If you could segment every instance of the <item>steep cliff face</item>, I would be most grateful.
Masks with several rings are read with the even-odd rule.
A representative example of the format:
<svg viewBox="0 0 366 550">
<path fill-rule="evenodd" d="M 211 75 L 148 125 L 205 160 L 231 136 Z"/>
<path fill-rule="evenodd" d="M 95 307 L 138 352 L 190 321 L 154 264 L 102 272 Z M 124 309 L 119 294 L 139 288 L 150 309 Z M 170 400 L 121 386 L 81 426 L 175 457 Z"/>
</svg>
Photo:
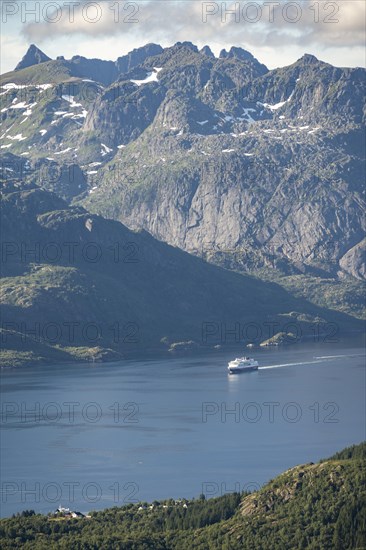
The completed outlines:
<svg viewBox="0 0 366 550">
<path fill-rule="evenodd" d="M 106 170 L 100 169 L 101 182 L 86 202 L 89 208 L 124 221 L 131 227 L 143 227 L 162 240 L 196 253 L 220 253 L 235 255 L 239 265 L 248 268 L 270 265 L 274 261 L 288 272 L 337 273 L 340 259 L 363 238 L 365 227 L 363 211 L 362 104 L 362 79 L 365 73 L 359 69 L 337 69 L 306 55 L 292 66 L 252 78 L 253 60 L 249 58 L 250 80 L 241 62 L 248 62 L 243 54 L 239 59 L 239 70 L 235 72 L 231 63 L 236 57 L 224 55 L 214 63 L 211 58 L 192 62 L 200 54 L 189 52 L 189 64 L 171 69 L 172 58 L 163 66 L 158 83 L 148 85 L 152 91 L 161 90 L 163 98 L 149 127 L 125 149 L 118 152 Z M 361 275 L 362 270 L 348 266 L 347 273 Z M 215 69 L 223 60 L 231 62 L 227 67 Z M 355 256 L 350 254 L 348 261 L 351 265 Z M 173 55 L 183 56 L 181 49 Z M 123 176 L 128 174 L 129 186 Z M 222 86 L 216 82 L 219 74 Z M 238 75 L 243 85 L 238 87 Z"/>
<path fill-rule="evenodd" d="M 282 327 L 295 322 L 303 334 L 312 334 L 315 322 L 324 333 L 330 321 L 345 330 L 360 328 L 360 323 L 346 315 L 315 306 L 300 298 L 295 298 L 277 285 L 220 268 L 155 239 L 144 231 L 132 232 L 120 223 L 91 214 L 81 207 L 71 207 L 56 195 L 34 185 L 14 180 L 4 185 L 1 224 L 3 245 L 0 296 L 2 307 L 2 352 L 0 366 L 6 366 L 43 361 L 89 360 L 93 357 L 111 353 L 114 358 L 124 355 L 159 352 L 168 354 L 169 346 L 173 350 L 193 346 L 206 350 L 218 345 L 238 343 L 238 335 L 222 335 L 220 327 L 245 326 L 256 321 L 266 335 L 271 324 Z M 26 331 L 28 327 L 45 326 L 49 323 L 62 327 L 55 340 Z M 87 339 L 81 328 L 90 322 L 100 327 L 97 339 Z M 76 328 L 72 338 L 66 328 L 72 323 Z"/>
<path fill-rule="evenodd" d="M 131 186 L 120 181 L 117 168 L 108 172 L 99 192 L 86 201 L 92 208 L 96 207 L 106 215 L 116 215 L 131 227 L 144 227 L 161 239 L 194 252 L 221 252 L 235 255 L 245 264 L 253 252 L 257 252 L 259 264 L 272 257 L 286 261 L 298 270 L 322 270 L 332 272 L 337 269 L 336 261 L 363 238 L 364 221 L 360 200 L 360 191 L 352 190 L 348 181 L 342 181 L 329 190 L 326 181 L 319 183 L 319 172 L 325 172 L 332 161 L 334 152 L 324 148 L 322 164 L 310 166 L 313 145 L 304 143 L 297 147 L 297 164 L 291 162 L 291 144 L 276 146 L 286 164 L 278 166 L 262 153 L 268 143 L 262 142 L 256 155 L 240 158 L 235 151 L 222 152 L 212 143 L 211 157 L 204 161 L 195 149 L 201 145 L 191 139 L 189 149 L 185 150 L 186 143 L 181 139 L 179 155 L 167 139 L 157 161 L 150 163 L 157 151 L 142 153 L 143 147 L 121 157 L 121 164 L 126 163 L 125 173 L 130 170 Z M 302 170 L 306 161 L 308 165 L 307 175 Z M 345 171 L 350 161 L 345 159 Z M 358 169 L 361 184 L 361 168 Z"/>
<path fill-rule="evenodd" d="M 307 54 L 290 66 L 270 71 L 245 50 L 233 47 L 216 58 L 207 46 L 200 50 L 188 41 L 166 48 L 151 44 L 137 49 L 113 63 L 76 57 L 69 61 L 61 60 L 47 62 L 47 76 L 38 64 L 4 77 L 2 122 L 4 150 L 27 160 L 31 169 L 51 162 L 61 167 L 79 165 L 80 194 L 74 185 L 66 191 L 64 180 L 60 179 L 59 194 L 69 199 L 79 198 L 88 209 L 123 222 L 132 228 L 144 228 L 160 239 L 194 253 L 245 271 L 275 267 L 288 274 L 305 273 L 324 276 L 364 278 L 365 270 L 360 245 L 365 235 L 364 202 L 364 70 L 357 68 L 336 68 Z M 58 193 L 57 182 L 51 189 Z"/>
<path fill-rule="evenodd" d="M 362 241 L 350 249 L 341 259 L 339 263 L 343 271 L 351 275 L 356 278 L 361 280 L 366 279 L 366 239 L 363 239 Z"/>
</svg>

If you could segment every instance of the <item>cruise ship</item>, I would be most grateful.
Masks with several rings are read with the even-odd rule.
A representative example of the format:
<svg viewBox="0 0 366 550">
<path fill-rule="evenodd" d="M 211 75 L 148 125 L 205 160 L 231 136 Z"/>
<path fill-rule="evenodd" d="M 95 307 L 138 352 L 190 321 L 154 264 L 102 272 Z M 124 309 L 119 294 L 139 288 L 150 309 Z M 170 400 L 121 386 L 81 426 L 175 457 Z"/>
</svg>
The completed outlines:
<svg viewBox="0 0 366 550">
<path fill-rule="evenodd" d="M 252 358 L 246 357 L 241 357 L 231 361 L 228 364 L 228 370 L 230 374 L 253 371 L 258 369 L 258 362 Z"/>
</svg>

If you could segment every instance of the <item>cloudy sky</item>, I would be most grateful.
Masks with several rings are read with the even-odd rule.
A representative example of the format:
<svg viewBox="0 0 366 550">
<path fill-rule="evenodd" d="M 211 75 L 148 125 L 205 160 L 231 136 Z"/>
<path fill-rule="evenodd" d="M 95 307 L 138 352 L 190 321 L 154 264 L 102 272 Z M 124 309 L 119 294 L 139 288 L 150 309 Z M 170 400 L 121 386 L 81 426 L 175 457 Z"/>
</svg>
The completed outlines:
<svg viewBox="0 0 366 550">
<path fill-rule="evenodd" d="M 247 49 L 270 68 L 287 65 L 295 61 L 305 53 L 310 53 L 323 60 L 338 66 L 365 66 L 365 0 L 299 0 L 295 1 L 269 0 L 223 2 L 192 0 L 100 0 L 96 2 L 85 0 L 34 1 L 30 0 L 1 0 L 1 73 L 12 70 L 24 54 L 30 44 L 34 43 L 50 57 L 80 55 L 114 60 L 134 48 L 150 42 L 155 42 L 167 47 L 178 41 L 189 40 L 201 47 L 207 43 L 216 54 L 234 45 Z"/>
</svg>

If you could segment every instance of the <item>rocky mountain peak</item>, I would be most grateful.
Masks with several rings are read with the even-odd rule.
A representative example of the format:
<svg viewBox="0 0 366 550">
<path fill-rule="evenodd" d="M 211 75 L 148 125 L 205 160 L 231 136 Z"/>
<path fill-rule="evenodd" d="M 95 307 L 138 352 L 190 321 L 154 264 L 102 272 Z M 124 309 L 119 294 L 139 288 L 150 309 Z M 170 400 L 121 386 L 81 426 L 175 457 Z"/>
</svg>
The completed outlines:
<svg viewBox="0 0 366 550">
<path fill-rule="evenodd" d="M 120 73 L 125 73 L 131 70 L 145 61 L 147 57 L 159 55 L 163 52 L 163 48 L 158 44 L 153 43 L 149 43 L 144 46 L 136 48 L 127 54 L 117 59 L 116 64 L 117 68 Z"/>
<path fill-rule="evenodd" d="M 183 42 L 176 42 L 175 47 L 186 47 L 197 53 L 198 53 L 198 49 L 196 45 L 189 41 L 185 41 Z"/>
<path fill-rule="evenodd" d="M 301 62 L 305 64 L 315 64 L 319 62 L 319 61 L 314 55 L 305 53 L 299 60 Z"/>
<path fill-rule="evenodd" d="M 200 50 L 199 54 L 200 53 L 207 56 L 208 57 L 214 58 L 215 56 L 212 51 L 211 48 L 207 45 L 206 45 Z"/>
<path fill-rule="evenodd" d="M 76 55 L 71 58 L 72 63 L 73 62 L 82 62 L 87 60 L 87 58 L 83 56 L 79 55 Z"/>
<path fill-rule="evenodd" d="M 249 52 L 240 47 L 238 47 L 232 46 L 229 51 L 226 51 L 226 49 L 222 49 L 219 56 L 220 59 L 231 58 L 236 58 L 245 61 L 251 61 L 255 60 L 254 56 Z"/>
<path fill-rule="evenodd" d="M 32 44 L 25 55 L 15 68 L 16 71 L 35 65 L 46 62 L 52 60 L 45 54 L 39 49 L 36 45 Z"/>
</svg>

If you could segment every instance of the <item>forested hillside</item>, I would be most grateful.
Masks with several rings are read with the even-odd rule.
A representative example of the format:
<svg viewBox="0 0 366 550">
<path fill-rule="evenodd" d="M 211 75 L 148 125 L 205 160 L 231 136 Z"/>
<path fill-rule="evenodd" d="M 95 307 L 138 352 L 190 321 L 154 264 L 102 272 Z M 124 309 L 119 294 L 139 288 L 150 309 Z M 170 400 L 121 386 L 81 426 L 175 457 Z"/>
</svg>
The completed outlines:
<svg viewBox="0 0 366 550">
<path fill-rule="evenodd" d="M 169 500 L 162 502 L 130 504 L 121 508 L 117 507 L 93 513 L 90 518 L 70 519 L 54 516 L 37 515 L 30 511 L 0 522 L 0 544 L 3 549 L 23 548 L 29 550 L 54 549 L 112 550 L 116 549 L 133 550 L 186 550 L 190 549 L 211 550 L 362 550 L 366 543 L 366 442 L 344 450 L 325 461 L 297 466 L 285 472 L 254 493 L 241 495 L 234 493 L 207 500 L 202 496 L 195 500 Z"/>
</svg>

